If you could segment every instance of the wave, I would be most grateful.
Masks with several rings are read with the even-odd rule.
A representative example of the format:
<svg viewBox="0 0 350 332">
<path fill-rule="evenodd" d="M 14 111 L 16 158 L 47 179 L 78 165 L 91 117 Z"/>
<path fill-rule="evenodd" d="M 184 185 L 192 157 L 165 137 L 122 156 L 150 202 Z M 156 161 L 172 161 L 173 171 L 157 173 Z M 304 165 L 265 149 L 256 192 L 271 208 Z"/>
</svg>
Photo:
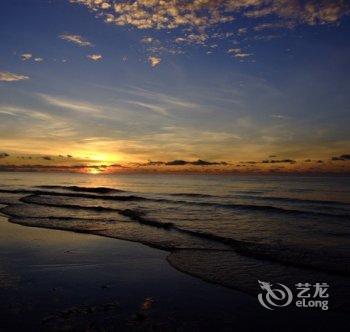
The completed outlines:
<svg viewBox="0 0 350 332">
<path fill-rule="evenodd" d="M 350 273 L 349 241 L 347 223 L 334 221 L 334 217 L 348 220 L 348 214 L 330 213 L 340 211 L 340 202 L 334 202 L 334 208 L 327 211 L 305 211 L 298 206 L 294 209 L 287 207 L 274 206 L 274 197 L 248 195 L 251 199 L 272 201 L 265 205 L 247 204 L 243 201 L 228 202 L 238 196 L 220 196 L 190 193 L 153 194 L 134 193 L 106 187 L 51 186 L 41 186 L 33 188 L 0 188 L 0 202 L 6 205 L 0 211 L 9 217 L 10 221 L 24 226 L 57 229 L 67 231 L 85 233 L 137 242 L 170 252 L 167 258 L 172 267 L 205 280 L 256 295 L 256 279 L 287 284 L 292 281 L 327 282 L 335 289 L 338 282 L 343 286 L 348 284 Z M 320 205 L 327 204 L 323 201 L 277 197 L 276 202 L 290 202 Z M 340 292 L 347 300 L 350 290 L 343 287 Z M 290 218 L 286 215 L 309 217 L 307 218 Z M 297 230 L 305 228 L 309 229 L 305 234 Z M 306 225 L 312 216 L 319 217 Z M 247 232 L 244 223 L 251 223 Z M 344 298 L 338 296 L 334 301 L 339 301 Z M 299 234 L 307 238 L 299 239 Z M 197 219 L 198 215 L 206 217 Z M 225 218 L 221 223 L 220 216 Z M 234 211 L 232 213 L 221 209 Z M 206 224 L 212 223 L 210 228 Z"/>
<path fill-rule="evenodd" d="M 244 195 L 236 195 L 233 197 L 238 197 L 244 199 L 248 199 L 259 200 L 266 201 L 264 200 L 271 201 L 281 202 L 292 203 L 303 203 L 307 204 L 324 205 L 345 206 L 349 206 L 349 203 L 338 201 L 322 200 L 302 199 L 294 198 L 282 197 L 266 196 Z"/>
<path fill-rule="evenodd" d="M 174 225 L 167 225 L 165 228 L 161 223 L 139 217 L 136 211 L 129 211 L 125 214 L 145 228 L 139 230 L 137 225 L 123 222 L 118 222 L 111 224 L 107 224 L 105 220 L 92 220 L 89 222 L 85 219 L 69 217 L 54 217 L 48 216 L 43 218 L 18 216 L 5 208 L 0 210 L 10 217 L 10 221 L 16 223 L 27 226 L 49 228 L 79 232 L 84 232 L 104 236 L 140 242 L 147 245 L 172 252 L 185 249 L 190 250 L 194 249 L 208 251 L 231 251 L 236 254 L 276 263 L 292 267 L 325 272 L 338 275 L 350 276 L 350 263 L 349 258 L 339 254 L 335 255 L 331 253 L 316 251 L 307 251 L 297 248 L 279 245 L 272 245 L 239 240 L 224 237 L 209 233 L 202 232 L 183 229 Z"/>
<path fill-rule="evenodd" d="M 331 275 L 320 271 L 300 269 L 298 267 L 282 265 L 275 262 L 257 259 L 240 255 L 234 252 L 220 251 L 186 250 L 178 250 L 171 253 L 167 258 L 170 265 L 180 271 L 209 282 L 214 283 L 242 291 L 255 297 L 258 291 L 257 286 L 257 280 L 267 280 L 273 284 L 281 283 L 293 288 L 298 280 L 306 280 L 312 284 L 317 283 L 321 280 L 331 285 L 333 294 L 332 301 L 332 310 L 349 312 L 348 300 L 350 295 L 350 290 L 348 286 L 349 280 L 347 277 Z"/>
<path fill-rule="evenodd" d="M 67 197 L 98 199 L 113 201 L 149 201 L 161 203 L 194 205 L 195 206 L 209 206 L 226 209 L 237 210 L 275 213 L 282 214 L 311 216 L 328 217 L 344 219 L 350 219 L 350 213 L 336 213 L 315 211 L 296 209 L 291 209 L 283 207 L 278 207 L 270 205 L 240 204 L 242 203 L 221 203 L 213 202 L 181 200 L 175 200 L 164 198 L 145 197 L 137 195 L 99 195 L 87 193 L 81 193 L 61 192 L 37 190 L 19 189 L 10 190 L 6 189 L 0 189 L 0 193 L 11 193 L 24 194 Z"/>
<path fill-rule="evenodd" d="M 86 192 L 102 194 L 115 193 L 125 192 L 123 190 L 105 187 L 89 187 L 73 186 L 69 186 L 49 185 L 41 185 L 43 186 L 38 186 L 35 188 L 52 189 L 61 189 L 76 192 Z"/>
<path fill-rule="evenodd" d="M 221 197 L 219 196 L 212 195 L 206 194 L 190 193 L 169 193 L 165 195 L 172 196 L 176 196 L 193 197 L 204 198 Z"/>
<path fill-rule="evenodd" d="M 144 213 L 140 211 L 128 209 L 118 209 L 109 207 L 97 206 L 84 206 L 72 204 L 62 204 L 48 203 L 38 202 L 30 198 L 39 196 L 32 195 L 21 198 L 21 201 L 25 203 L 52 207 L 74 209 L 83 210 L 101 212 L 114 212 L 120 215 L 127 217 L 133 221 L 143 224 L 161 228 L 168 229 L 174 226 L 174 223 L 164 222 L 160 222 L 155 220 L 147 219 L 143 217 Z M 1 210 L 5 213 L 8 213 L 8 209 L 5 208 Z"/>
<path fill-rule="evenodd" d="M 0 189 L 0 193 L 4 193 L 25 194 L 39 195 L 54 196 L 61 196 L 81 198 L 100 199 L 108 200 L 129 201 L 133 201 L 146 200 L 147 198 L 139 196 L 133 195 L 107 195 L 107 196 L 85 193 L 75 193 L 65 192 L 47 191 L 41 190 L 19 189 L 10 190 L 6 189 Z"/>
<path fill-rule="evenodd" d="M 30 195 L 20 198 L 21 204 L 10 204 L 0 210 L 11 218 L 11 221 L 28 225 L 87 232 L 98 229 L 98 235 L 123 238 L 125 231 L 128 235 L 125 239 L 137 241 L 142 237 L 142 243 L 171 251 L 186 247 L 191 249 L 193 243 L 200 243 L 200 248 L 204 250 L 212 250 L 213 247 L 233 251 L 242 255 L 276 262 L 289 266 L 294 266 L 350 276 L 350 263 L 345 255 L 317 251 L 305 250 L 297 247 L 251 242 L 223 236 L 200 230 L 190 229 L 168 222 L 164 222 L 147 217 L 146 212 L 128 208 L 122 209 L 99 206 L 83 206 L 75 204 L 57 204 L 53 202 L 45 202 L 38 200 L 41 196 Z M 86 211 L 94 211 L 98 214 L 83 214 L 84 218 L 75 213 L 73 218 L 66 209 L 74 209 Z M 110 213 L 106 215 L 100 215 L 101 212 Z M 141 232 L 140 226 L 144 227 Z"/>
<path fill-rule="evenodd" d="M 105 195 L 96 195 L 89 193 L 67 193 L 70 195 L 40 195 L 31 193 L 22 195 L 19 199 L 13 201 L 7 200 L 7 206 L 3 207 L 0 211 L 9 217 L 10 222 L 29 227 L 37 227 L 89 234 L 131 241 L 140 243 L 169 252 L 167 259 L 170 265 L 178 270 L 210 282 L 215 283 L 251 294 L 256 295 L 256 281 L 261 279 L 273 282 L 281 282 L 287 285 L 292 285 L 301 278 L 310 282 L 327 282 L 332 285 L 332 292 L 337 291 L 337 296 L 333 303 L 339 304 L 340 311 L 344 308 L 343 300 L 348 298 L 349 289 L 344 286 L 348 284 L 350 273 L 350 258 L 340 250 L 331 251 L 314 248 L 308 249 L 298 245 L 287 245 L 276 243 L 259 243 L 243 239 L 238 239 L 228 234 L 221 235 L 160 220 L 150 217 L 147 202 L 152 201 L 145 198 L 140 204 L 138 200 L 134 201 L 119 201 L 118 208 L 114 207 L 108 202 L 109 206 L 99 206 L 105 199 Z M 203 209 L 204 215 L 209 209 Z"/>
<path fill-rule="evenodd" d="M 202 206 L 211 206 L 225 209 L 250 211 L 276 213 L 280 214 L 299 215 L 327 217 L 346 219 L 350 218 L 350 214 L 344 213 L 338 213 L 322 212 L 306 210 L 294 209 L 290 209 L 282 207 L 278 207 L 270 205 L 257 205 L 251 204 L 229 203 L 201 202 L 194 201 L 174 200 L 174 201 L 163 199 L 158 199 L 159 202 L 171 202 L 181 204 L 186 204 Z"/>
</svg>

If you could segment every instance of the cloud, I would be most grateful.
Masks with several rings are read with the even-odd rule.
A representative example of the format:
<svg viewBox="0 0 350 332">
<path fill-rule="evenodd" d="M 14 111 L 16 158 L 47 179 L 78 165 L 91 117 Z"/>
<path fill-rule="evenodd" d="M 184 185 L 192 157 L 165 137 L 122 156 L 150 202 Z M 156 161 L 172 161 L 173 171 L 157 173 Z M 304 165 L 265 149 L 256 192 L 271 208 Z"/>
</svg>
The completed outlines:
<svg viewBox="0 0 350 332">
<path fill-rule="evenodd" d="M 92 114 L 99 113 L 102 111 L 96 105 L 84 102 L 69 99 L 57 97 L 49 95 L 43 94 L 38 94 L 39 97 L 47 103 L 54 106 L 80 112 L 86 112 Z"/>
<path fill-rule="evenodd" d="M 249 57 L 253 54 L 248 53 L 244 53 L 241 49 L 242 48 L 230 48 L 228 51 L 228 53 L 233 55 L 234 57 L 242 59 L 248 57 Z"/>
<path fill-rule="evenodd" d="M 0 72 L 0 81 L 10 82 L 17 81 L 28 80 L 29 78 L 29 77 L 24 75 L 8 72 Z"/>
<path fill-rule="evenodd" d="M 350 2 L 346 0 L 190 0 L 186 1 L 180 0 L 129 0 L 125 1 L 105 0 L 68 0 L 74 4 L 78 4 L 86 7 L 97 17 L 103 18 L 106 23 L 124 27 L 145 30 L 162 30 L 175 31 L 177 35 L 171 34 L 162 34 L 162 45 L 172 45 L 172 48 L 160 45 L 153 46 L 154 38 L 147 36 L 141 39 L 141 43 L 152 46 L 147 49 L 149 55 L 160 55 L 164 52 L 172 54 L 181 54 L 186 53 L 185 48 L 189 45 L 200 45 L 207 48 L 216 39 L 221 40 L 228 39 L 232 42 L 238 43 L 237 39 L 245 37 L 245 39 L 269 41 L 279 36 L 271 36 L 257 35 L 262 31 L 269 29 L 290 29 L 302 25 L 337 24 L 346 15 L 350 14 Z M 234 32 L 231 25 L 226 24 L 234 22 L 238 17 L 240 21 L 243 16 L 246 20 L 251 34 L 247 36 L 248 28 L 244 27 L 237 27 Z M 241 61 L 247 60 L 252 54 L 245 52 L 239 52 L 232 55 Z M 206 54 L 211 54 L 211 50 L 206 50 Z"/>
<path fill-rule="evenodd" d="M 265 164 L 270 163 L 288 163 L 292 164 L 296 163 L 296 161 L 291 159 L 285 159 L 281 160 L 263 160 L 261 163 Z"/>
<path fill-rule="evenodd" d="M 258 25 L 254 27 L 254 31 L 261 31 L 271 29 L 279 29 L 286 28 L 290 29 L 294 27 L 295 25 L 295 23 L 291 21 L 285 21 L 287 22 L 282 21 L 281 22 L 269 23 L 263 23 Z"/>
<path fill-rule="evenodd" d="M 304 1 L 298 0 L 271 0 L 269 1 L 259 1 L 259 5 L 252 8 L 245 12 L 245 16 L 253 18 L 265 17 L 270 15 L 274 15 L 278 17 L 291 20 L 296 24 L 308 24 L 310 25 L 335 23 L 339 21 L 344 15 L 348 15 L 350 7 L 348 1 L 338 0 L 308 0 Z"/>
<path fill-rule="evenodd" d="M 204 45 L 207 39 L 208 39 L 208 35 L 205 33 L 201 33 L 197 34 L 191 33 L 192 34 L 188 34 L 183 37 L 179 37 L 175 39 L 175 42 L 179 44 L 180 43 L 195 44 L 199 44 Z"/>
<path fill-rule="evenodd" d="M 23 53 L 21 56 L 22 61 L 27 61 L 31 59 L 32 58 L 32 54 L 28 53 Z"/>
<path fill-rule="evenodd" d="M 161 60 L 161 58 L 154 56 L 150 56 L 148 59 L 148 60 L 152 67 L 154 67 L 160 64 Z"/>
<path fill-rule="evenodd" d="M 91 55 L 87 55 L 87 58 L 93 61 L 99 61 L 103 59 L 101 58 L 103 58 L 101 54 L 89 54 Z"/>
<path fill-rule="evenodd" d="M 311 25 L 329 23 L 334 23 L 340 20 L 343 15 L 349 14 L 349 5 L 348 1 L 340 0 L 215 0 L 164 1 L 152 0 L 133 0 L 122 2 L 116 2 L 112 0 L 101 1 L 83 0 L 70 0 L 71 3 L 76 3 L 84 5 L 94 12 L 105 17 L 106 22 L 121 26 L 133 26 L 139 29 L 147 29 L 151 28 L 162 29 L 171 29 L 188 26 L 199 27 L 207 27 L 229 22 L 233 21 L 236 16 L 243 15 L 252 18 L 265 17 L 273 15 L 280 18 L 291 20 L 299 24 L 307 24 Z"/>
<path fill-rule="evenodd" d="M 79 35 L 65 33 L 58 36 L 62 39 L 73 43 L 83 47 L 90 46 L 90 47 L 94 45 L 89 41 L 83 37 Z"/>
<path fill-rule="evenodd" d="M 183 166 L 187 165 L 202 166 L 207 166 L 220 165 L 224 166 L 229 165 L 229 163 L 224 161 L 219 162 L 215 162 L 207 161 L 199 159 L 195 161 L 189 161 L 181 159 L 175 159 L 177 160 L 167 161 L 149 161 L 146 163 L 139 163 L 138 166 Z"/>
<path fill-rule="evenodd" d="M 3 114 L 12 116 L 16 117 L 21 116 L 29 117 L 33 119 L 45 121 L 54 119 L 52 117 L 52 116 L 46 113 L 41 112 L 34 109 L 17 107 L 11 106 L 1 105 L 0 108 L 0 114 Z"/>
<path fill-rule="evenodd" d="M 154 38 L 150 37 L 145 37 L 141 39 L 141 42 L 145 44 L 149 44 L 153 42 L 154 40 Z"/>
<path fill-rule="evenodd" d="M 131 101 L 128 103 L 136 105 L 142 108 L 144 108 L 153 112 L 156 113 L 166 116 L 170 115 L 169 114 L 165 108 L 166 107 L 158 106 L 160 105 L 156 105 L 149 103 L 139 102 L 135 101 Z"/>
<path fill-rule="evenodd" d="M 338 157 L 332 157 L 332 161 L 349 161 L 350 159 L 350 154 L 344 154 Z"/>
<path fill-rule="evenodd" d="M 9 154 L 5 153 L 0 153 L 0 159 L 1 159 L 5 158 L 9 156 Z"/>
<path fill-rule="evenodd" d="M 246 28 L 239 28 L 238 30 L 238 34 L 241 35 L 243 35 L 247 33 L 248 29 Z"/>
</svg>

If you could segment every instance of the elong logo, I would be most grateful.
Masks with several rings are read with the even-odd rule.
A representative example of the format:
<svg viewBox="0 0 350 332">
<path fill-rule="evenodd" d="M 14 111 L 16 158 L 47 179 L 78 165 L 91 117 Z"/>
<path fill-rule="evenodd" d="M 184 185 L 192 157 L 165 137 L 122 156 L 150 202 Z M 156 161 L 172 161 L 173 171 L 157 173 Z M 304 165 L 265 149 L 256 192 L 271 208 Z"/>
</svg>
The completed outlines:
<svg viewBox="0 0 350 332">
<path fill-rule="evenodd" d="M 259 284 L 262 290 L 266 291 L 265 293 L 261 293 L 258 295 L 258 299 L 261 305 L 267 309 L 274 310 L 273 307 L 283 307 L 287 306 L 291 303 L 293 299 L 293 295 L 290 289 L 286 286 L 282 284 L 278 283 L 279 288 L 271 288 L 274 286 L 270 283 L 258 280 Z"/>
<path fill-rule="evenodd" d="M 296 296 L 293 296 L 292 290 L 284 284 L 278 283 L 275 286 L 271 283 L 258 280 L 259 286 L 264 292 L 258 294 L 258 300 L 263 307 L 269 310 L 273 310 L 279 307 L 286 307 L 291 304 L 294 298 L 296 299 L 295 306 L 299 308 L 320 308 L 323 310 L 329 310 L 328 301 L 329 296 L 328 291 L 329 285 L 326 283 L 316 283 L 313 285 L 309 283 L 299 283 L 295 285 L 297 293 Z M 327 300 L 320 300 L 325 299 Z"/>
</svg>

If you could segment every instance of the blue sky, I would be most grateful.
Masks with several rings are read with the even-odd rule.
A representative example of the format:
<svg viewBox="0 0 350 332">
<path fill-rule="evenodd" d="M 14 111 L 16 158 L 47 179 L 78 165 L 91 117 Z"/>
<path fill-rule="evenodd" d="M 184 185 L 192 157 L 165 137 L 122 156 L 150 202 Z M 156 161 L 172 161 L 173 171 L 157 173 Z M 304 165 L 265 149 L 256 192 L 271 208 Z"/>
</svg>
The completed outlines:
<svg viewBox="0 0 350 332">
<path fill-rule="evenodd" d="M 350 134 L 349 130 L 350 78 L 349 5 L 344 1 L 330 1 L 240 0 L 203 1 L 201 7 L 196 0 L 188 2 L 184 9 L 180 1 L 169 1 L 162 5 L 156 0 L 111 1 L 89 0 L 57 1 L 35 0 L 2 1 L 0 16 L 0 149 L 10 154 L 47 154 L 51 155 L 71 154 L 78 158 L 111 162 L 183 159 L 199 159 L 234 161 L 263 159 L 272 154 L 284 158 L 329 158 L 349 152 Z"/>
</svg>

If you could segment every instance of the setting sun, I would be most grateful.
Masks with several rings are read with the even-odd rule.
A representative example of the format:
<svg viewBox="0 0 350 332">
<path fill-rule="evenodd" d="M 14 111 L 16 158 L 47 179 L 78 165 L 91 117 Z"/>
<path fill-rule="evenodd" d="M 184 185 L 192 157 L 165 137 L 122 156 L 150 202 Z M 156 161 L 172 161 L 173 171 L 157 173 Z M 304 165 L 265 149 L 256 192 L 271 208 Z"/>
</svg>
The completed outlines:
<svg viewBox="0 0 350 332">
<path fill-rule="evenodd" d="M 103 171 L 101 169 L 97 168 L 89 168 L 87 171 L 88 174 L 92 174 L 95 175 L 103 173 Z"/>
</svg>

